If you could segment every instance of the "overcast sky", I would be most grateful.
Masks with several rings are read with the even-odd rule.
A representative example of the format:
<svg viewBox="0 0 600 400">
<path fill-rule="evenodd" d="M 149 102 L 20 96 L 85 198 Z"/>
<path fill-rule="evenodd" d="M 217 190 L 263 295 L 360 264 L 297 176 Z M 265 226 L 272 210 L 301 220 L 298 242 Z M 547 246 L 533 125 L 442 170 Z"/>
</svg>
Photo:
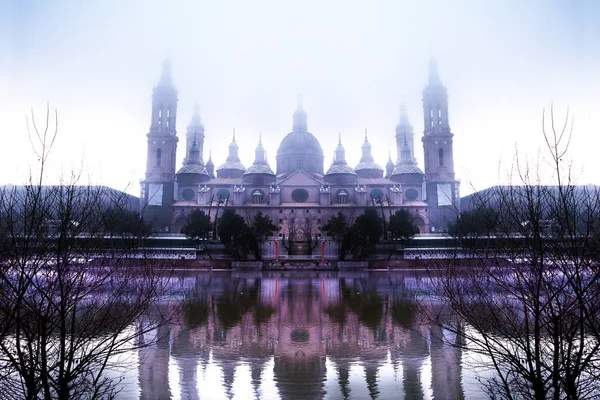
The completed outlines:
<svg viewBox="0 0 600 400">
<path fill-rule="evenodd" d="M 377 162 L 386 164 L 389 149 L 396 160 L 394 132 L 401 102 L 405 102 L 416 134 L 416 157 L 423 168 L 421 93 L 427 78 L 430 56 L 437 58 L 441 77 L 449 92 L 450 125 L 454 136 L 455 171 L 462 184 L 462 194 L 499 183 L 498 163 L 510 163 L 516 145 L 521 152 L 535 155 L 541 142 L 542 111 L 553 105 L 560 121 L 569 106 L 574 119 L 573 153 L 579 183 L 600 183 L 600 2 L 594 1 L 325 1 L 108 1 L 5 1 L 0 2 L 0 130 L 3 140 L 0 161 L 0 183 L 24 183 L 32 161 L 25 121 L 31 107 L 41 120 L 47 102 L 59 112 L 59 137 L 49 178 L 55 181 L 57 177 L 83 165 L 86 179 L 137 194 L 145 171 L 146 137 L 150 124 L 151 92 L 160 75 L 162 61 L 168 56 L 172 62 L 173 78 L 179 92 L 178 117 L 178 166 L 185 155 L 184 136 L 195 102 L 199 102 L 206 131 L 204 160 L 211 148 L 216 166 L 224 161 L 234 127 L 243 164 L 251 165 L 260 131 L 272 168 L 280 140 L 290 131 L 298 93 L 302 94 L 310 131 L 318 138 L 324 151 L 327 170 L 340 132 L 349 163 L 357 164 L 366 127 Z"/>
</svg>

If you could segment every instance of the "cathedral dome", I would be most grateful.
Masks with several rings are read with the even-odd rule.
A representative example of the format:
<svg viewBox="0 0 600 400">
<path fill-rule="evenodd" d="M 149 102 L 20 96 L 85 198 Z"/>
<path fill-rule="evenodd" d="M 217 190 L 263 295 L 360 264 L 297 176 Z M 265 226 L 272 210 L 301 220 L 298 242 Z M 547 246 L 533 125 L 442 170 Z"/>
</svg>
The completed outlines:
<svg viewBox="0 0 600 400">
<path fill-rule="evenodd" d="M 293 131 L 285 136 L 281 142 L 277 154 L 279 156 L 288 155 L 296 153 L 303 153 L 323 155 L 322 149 L 318 140 L 314 135 L 307 131 Z"/>
<path fill-rule="evenodd" d="M 323 174 L 323 151 L 319 142 L 315 136 L 307 130 L 307 115 L 300 103 L 298 108 L 294 114 L 293 119 L 293 131 L 287 134 L 281 142 L 277 154 L 277 174 L 293 172 L 297 170 L 303 170 L 307 172 L 314 173 Z"/>
</svg>

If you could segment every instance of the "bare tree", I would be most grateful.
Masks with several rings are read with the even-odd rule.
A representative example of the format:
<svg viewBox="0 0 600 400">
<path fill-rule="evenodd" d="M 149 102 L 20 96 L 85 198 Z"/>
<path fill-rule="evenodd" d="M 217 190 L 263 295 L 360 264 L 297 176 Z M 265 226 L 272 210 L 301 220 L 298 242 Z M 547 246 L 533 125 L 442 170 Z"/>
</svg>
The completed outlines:
<svg viewBox="0 0 600 400">
<path fill-rule="evenodd" d="M 287 235 L 284 234 L 281 243 L 283 247 L 287 250 L 289 255 L 294 255 L 295 249 L 298 243 L 301 239 L 300 223 L 297 220 L 295 216 L 292 215 L 285 219 L 283 225 L 287 231 Z"/>
<path fill-rule="evenodd" d="M 109 379 L 106 372 L 120 367 L 117 356 L 142 345 L 137 338 L 163 322 L 163 316 L 153 312 L 137 330 L 134 323 L 141 315 L 150 311 L 165 288 L 166 282 L 150 265 L 139 269 L 127 241 L 112 240 L 116 225 L 124 223 L 114 215 L 128 216 L 128 212 L 114 214 L 108 210 L 127 209 L 127 197 L 104 187 L 78 186 L 79 174 L 74 174 L 59 186 L 44 186 L 48 159 L 57 135 L 58 118 L 48 110 L 44 129 L 39 130 L 32 112 L 30 135 L 32 147 L 39 161 L 37 175 L 31 174 L 28 185 L 3 188 L 0 194 L 0 241 L 2 247 L 0 265 L 0 398 L 51 399 L 101 399 L 113 397 L 118 391 L 118 380 Z"/>
<path fill-rule="evenodd" d="M 498 186 L 473 199 L 471 213 L 458 218 L 459 237 L 469 257 L 440 265 L 446 268 L 445 277 L 432 280 L 435 291 L 450 306 L 451 312 L 434 315 L 439 324 L 461 336 L 460 346 L 481 355 L 482 367 L 491 369 L 493 375 L 481 381 L 492 398 L 516 399 L 581 399 L 598 398 L 600 391 L 599 375 L 600 339 L 600 274 L 598 254 L 592 245 L 598 236 L 600 210 L 600 194 L 597 187 L 577 186 L 574 182 L 568 151 L 572 131 L 568 115 L 563 127 L 556 127 L 552 112 L 549 121 L 543 120 L 545 149 L 536 162 L 524 161 L 517 152 L 512 175 L 513 186 Z M 553 178 L 553 185 L 545 185 L 548 178 Z"/>
<path fill-rule="evenodd" d="M 316 219 L 308 215 L 303 221 L 300 228 L 301 235 L 303 240 L 306 244 L 307 248 L 307 254 L 312 256 L 312 253 L 318 246 L 320 242 L 317 236 L 317 223 Z"/>
</svg>

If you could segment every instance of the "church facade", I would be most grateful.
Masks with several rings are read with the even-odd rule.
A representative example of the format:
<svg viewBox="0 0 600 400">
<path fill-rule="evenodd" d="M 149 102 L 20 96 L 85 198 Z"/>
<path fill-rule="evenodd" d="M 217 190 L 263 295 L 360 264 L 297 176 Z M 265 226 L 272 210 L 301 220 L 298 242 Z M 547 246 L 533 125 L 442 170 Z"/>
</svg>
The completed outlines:
<svg viewBox="0 0 600 400">
<path fill-rule="evenodd" d="M 415 135 L 404 106 L 395 130 L 397 159 L 394 163 L 390 157 L 384 168 L 374 160 L 366 130 L 360 162 L 355 166 L 347 164 L 341 136 L 338 140 L 333 162 L 325 169 L 322 144 L 308 129 L 307 114 L 300 101 L 293 115 L 292 131 L 283 136 L 277 152 L 275 169 L 270 166 L 259 136 L 253 163 L 246 166 L 240 160 L 234 131 L 227 158 L 216 169 L 211 156 L 204 162 L 204 146 L 205 130 L 197 108 L 185 133 L 185 157 L 182 165 L 176 169 L 176 154 L 179 141 L 176 130 L 178 98 L 171 76 L 170 64 L 165 61 L 161 78 L 153 91 L 150 131 L 147 135 L 147 162 L 145 178 L 141 182 L 141 202 L 143 214 L 157 231 L 179 233 L 193 209 L 202 209 L 214 220 L 225 207 L 234 207 L 239 214 L 249 219 L 260 211 L 269 216 L 280 229 L 278 234 L 285 235 L 300 223 L 315 236 L 327 235 L 320 230 L 330 217 L 341 211 L 351 221 L 369 207 L 376 207 L 386 221 L 397 210 L 404 208 L 410 211 L 421 233 L 444 231 L 449 221 L 455 218 L 459 203 L 459 182 L 455 179 L 453 156 L 453 136 L 449 124 L 447 91 L 439 77 L 436 62 L 430 64 L 429 79 L 423 91 L 424 130 L 421 140 L 424 150 L 424 170 L 420 169 L 414 155 Z"/>
</svg>

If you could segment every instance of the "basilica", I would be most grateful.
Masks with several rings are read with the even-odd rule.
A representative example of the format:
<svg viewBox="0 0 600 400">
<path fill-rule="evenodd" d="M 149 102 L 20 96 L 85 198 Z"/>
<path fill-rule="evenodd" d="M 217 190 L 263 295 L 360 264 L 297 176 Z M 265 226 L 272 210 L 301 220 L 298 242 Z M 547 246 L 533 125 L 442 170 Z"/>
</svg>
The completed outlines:
<svg viewBox="0 0 600 400">
<path fill-rule="evenodd" d="M 376 207 L 383 218 L 389 220 L 390 215 L 402 208 L 409 210 L 420 232 L 424 233 L 444 231 L 449 221 L 455 218 L 459 200 L 459 182 L 455 179 L 453 156 L 453 136 L 449 124 L 447 91 L 439 76 L 436 62 L 432 60 L 422 98 L 424 127 L 421 139 L 424 151 L 423 170 L 414 155 L 415 133 L 403 106 L 395 130 L 397 160 L 390 157 L 384 168 L 372 156 L 368 135 L 365 130 L 361 161 L 354 166 L 347 163 L 342 139 L 325 144 L 336 151 L 331 165 L 325 166 L 322 146 L 318 138 L 309 131 L 306 112 L 300 100 L 293 116 L 291 133 L 283 134 L 277 153 L 274 169 L 268 161 L 259 137 L 253 163 L 245 166 L 240 159 L 234 130 L 227 158 L 216 167 L 210 154 L 206 162 L 204 148 L 205 130 L 197 108 L 185 132 L 185 156 L 182 165 L 177 169 L 176 155 L 179 139 L 177 135 L 177 91 L 172 81 L 170 64 L 165 62 L 160 80 L 153 90 L 151 126 L 147 138 L 147 164 L 145 177 L 141 182 L 141 201 L 142 213 L 158 232 L 180 232 L 192 210 L 202 209 L 214 219 L 224 207 L 234 207 L 237 213 L 249 218 L 260 211 L 269 216 L 280 228 L 279 235 L 287 235 L 292 221 L 309 221 L 313 236 L 327 235 L 320 230 L 330 217 L 341 211 L 351 221 L 368 207 Z"/>
</svg>

